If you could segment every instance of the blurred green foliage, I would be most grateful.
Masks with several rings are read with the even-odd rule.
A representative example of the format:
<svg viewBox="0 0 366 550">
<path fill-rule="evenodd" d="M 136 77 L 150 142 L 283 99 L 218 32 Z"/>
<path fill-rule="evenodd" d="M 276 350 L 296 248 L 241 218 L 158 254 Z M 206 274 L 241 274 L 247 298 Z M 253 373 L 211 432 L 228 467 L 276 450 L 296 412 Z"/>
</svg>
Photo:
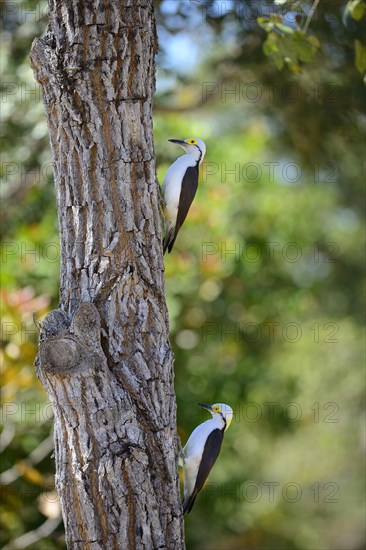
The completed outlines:
<svg viewBox="0 0 366 550">
<path fill-rule="evenodd" d="M 363 550 L 364 524 L 362 452 L 364 448 L 363 387 L 363 243 L 362 198 L 364 186 L 364 89 L 354 64 L 354 32 L 341 20 L 345 2 L 320 2 L 309 26 L 316 54 L 306 59 L 291 46 L 296 67 L 286 61 L 281 72 L 266 58 L 269 36 L 283 45 L 295 34 L 277 26 L 278 2 L 196 2 L 165 0 L 156 2 L 160 42 L 154 123 L 159 182 L 180 151 L 166 139 L 196 136 L 206 141 L 207 151 L 197 196 L 171 255 L 165 257 L 167 298 L 170 316 L 171 341 L 174 348 L 179 431 L 183 445 L 194 427 L 208 417 L 194 403 L 226 401 L 236 413 L 226 436 L 220 457 L 185 524 L 188 550 L 287 549 Z M 34 373 L 33 363 L 38 335 L 33 313 L 38 319 L 58 303 L 58 237 L 47 127 L 40 95 L 30 71 L 28 57 L 32 38 L 43 33 L 47 20 L 44 3 L 7 3 L 3 11 L 2 104 L 4 142 L 2 169 L 2 349 L 3 379 L 2 542 L 6 544 L 57 516 L 59 509 L 53 491 L 53 462 L 47 442 L 53 415 Z M 64 548 L 61 524 L 46 537 L 26 547 L 51 549 Z M 279 32 L 259 27 L 258 17 L 276 24 Z M 301 1 L 301 21 L 302 25 L 312 3 Z M 292 26 L 285 14 L 282 24 Z"/>
<path fill-rule="evenodd" d="M 364 80 L 366 85 L 366 4 L 365 0 L 349 0 L 346 5 L 343 15 L 343 21 L 350 34 L 354 37 L 355 59 L 355 65 L 359 73 L 364 76 Z"/>
</svg>

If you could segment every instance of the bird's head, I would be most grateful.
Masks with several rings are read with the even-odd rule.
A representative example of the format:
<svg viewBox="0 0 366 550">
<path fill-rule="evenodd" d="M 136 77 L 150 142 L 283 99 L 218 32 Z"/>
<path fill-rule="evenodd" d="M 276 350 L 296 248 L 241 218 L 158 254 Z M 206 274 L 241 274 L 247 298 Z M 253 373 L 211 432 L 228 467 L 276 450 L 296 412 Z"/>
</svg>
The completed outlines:
<svg viewBox="0 0 366 550">
<path fill-rule="evenodd" d="M 189 138 L 185 140 L 172 139 L 168 140 L 173 143 L 177 144 L 183 148 L 188 154 L 192 154 L 197 161 L 201 163 L 205 155 L 206 151 L 206 145 L 201 139 L 197 138 Z"/>
<path fill-rule="evenodd" d="M 226 404 L 222 403 L 218 403 L 211 405 L 203 403 L 198 403 L 199 406 L 207 410 L 212 414 L 213 418 L 217 418 L 223 420 L 225 424 L 225 431 L 227 430 L 232 420 L 233 416 L 233 411 L 231 407 Z"/>
</svg>

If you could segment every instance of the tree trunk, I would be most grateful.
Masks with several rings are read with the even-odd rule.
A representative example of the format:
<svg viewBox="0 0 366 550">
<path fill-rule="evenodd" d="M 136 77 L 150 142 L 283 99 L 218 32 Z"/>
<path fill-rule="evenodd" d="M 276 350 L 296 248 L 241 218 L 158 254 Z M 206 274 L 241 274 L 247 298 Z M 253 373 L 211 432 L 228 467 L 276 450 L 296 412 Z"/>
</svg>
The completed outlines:
<svg viewBox="0 0 366 550">
<path fill-rule="evenodd" d="M 152 121 L 152 98 L 155 86 L 155 55 L 157 44 L 152 0 L 111 0 L 107 3 L 78 0 L 49 0 L 49 26 L 45 39 L 36 39 L 32 46 L 31 61 L 35 76 L 42 87 L 47 114 L 53 158 L 61 244 L 60 308 L 50 313 L 42 324 L 39 351 L 36 362 L 37 372 L 54 408 L 56 483 L 61 502 L 68 548 L 97 549 L 184 549 L 177 463 L 176 405 L 173 383 L 173 358 L 168 339 L 168 320 L 165 299 L 159 196 L 154 157 Z"/>
</svg>

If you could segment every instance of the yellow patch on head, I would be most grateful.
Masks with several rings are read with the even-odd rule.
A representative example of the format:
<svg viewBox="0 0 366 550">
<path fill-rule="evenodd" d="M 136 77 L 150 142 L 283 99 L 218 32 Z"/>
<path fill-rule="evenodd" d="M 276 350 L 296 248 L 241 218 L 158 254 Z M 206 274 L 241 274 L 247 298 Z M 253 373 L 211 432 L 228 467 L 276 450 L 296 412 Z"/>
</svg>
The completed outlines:
<svg viewBox="0 0 366 550">
<path fill-rule="evenodd" d="M 186 142 L 186 143 L 190 145 L 197 145 L 197 141 L 195 139 L 191 138 L 188 139 L 184 141 Z"/>
</svg>

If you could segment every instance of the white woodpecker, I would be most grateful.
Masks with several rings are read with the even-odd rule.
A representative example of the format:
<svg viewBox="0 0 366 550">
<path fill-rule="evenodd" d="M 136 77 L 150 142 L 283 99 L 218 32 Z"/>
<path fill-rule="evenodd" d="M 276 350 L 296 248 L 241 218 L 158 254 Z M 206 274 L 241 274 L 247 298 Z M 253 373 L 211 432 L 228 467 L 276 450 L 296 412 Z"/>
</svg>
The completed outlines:
<svg viewBox="0 0 366 550">
<path fill-rule="evenodd" d="M 233 415 L 233 411 L 230 406 L 222 403 L 218 403 L 213 405 L 198 403 L 198 405 L 206 409 L 212 414 L 212 418 L 202 423 L 194 430 L 189 438 L 187 443 L 183 450 L 184 456 L 184 488 L 183 513 L 190 512 L 192 508 L 198 493 L 202 488 L 209 474 L 219 455 L 222 444 L 224 433 L 228 428 L 232 420 Z"/>
<path fill-rule="evenodd" d="M 201 139 L 195 138 L 191 138 L 184 140 L 171 139 L 168 141 L 180 145 L 187 153 L 180 157 L 169 167 L 162 184 L 162 192 L 165 203 L 164 209 L 165 223 L 165 235 L 163 243 L 164 254 L 167 249 L 170 254 L 179 231 L 184 222 L 194 198 L 198 187 L 199 167 L 203 160 L 206 150 L 205 144 Z"/>
</svg>

